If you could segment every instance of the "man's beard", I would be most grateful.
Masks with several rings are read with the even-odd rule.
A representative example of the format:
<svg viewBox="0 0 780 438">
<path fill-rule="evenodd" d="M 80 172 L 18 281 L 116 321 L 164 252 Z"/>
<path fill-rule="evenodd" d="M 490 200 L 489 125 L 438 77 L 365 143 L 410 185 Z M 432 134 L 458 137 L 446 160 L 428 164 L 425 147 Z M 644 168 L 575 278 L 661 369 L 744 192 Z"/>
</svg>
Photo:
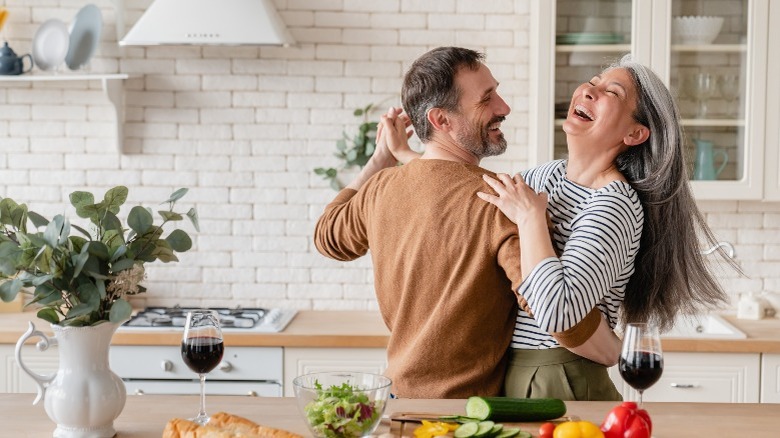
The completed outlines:
<svg viewBox="0 0 780 438">
<path fill-rule="evenodd" d="M 477 124 L 465 125 L 469 127 L 465 131 L 458 134 L 457 139 L 462 148 L 473 154 L 480 159 L 503 154 L 507 148 L 507 143 L 502 133 L 497 141 L 493 143 L 490 139 L 487 127 L 495 123 L 499 123 L 504 121 L 505 117 L 500 116 L 492 119 L 483 126 Z"/>
</svg>

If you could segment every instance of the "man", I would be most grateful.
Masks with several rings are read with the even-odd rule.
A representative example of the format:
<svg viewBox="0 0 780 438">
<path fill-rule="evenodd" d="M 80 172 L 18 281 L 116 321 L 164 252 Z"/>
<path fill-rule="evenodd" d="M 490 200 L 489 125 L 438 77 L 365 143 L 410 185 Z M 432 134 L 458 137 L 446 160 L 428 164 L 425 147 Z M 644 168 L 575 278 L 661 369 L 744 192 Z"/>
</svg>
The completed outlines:
<svg viewBox="0 0 780 438">
<path fill-rule="evenodd" d="M 395 159 L 383 142 L 360 173 L 326 208 L 315 229 L 315 245 L 322 254 L 341 261 L 354 260 L 371 250 L 377 298 L 382 316 L 390 331 L 387 374 L 393 381 L 393 395 L 405 398 L 463 398 L 473 395 L 499 395 L 506 366 L 506 353 L 512 336 L 518 301 L 525 307 L 525 301 L 514 294 L 521 281 L 517 227 L 496 208 L 475 200 L 477 191 L 488 189 L 481 176 L 493 173 L 477 166 L 482 158 L 503 153 L 508 147 L 499 126 L 511 110 L 497 92 L 498 84 L 482 61 L 483 55 L 467 48 L 443 47 L 428 52 L 414 62 L 403 80 L 402 103 L 426 149 L 422 157 L 398 168 Z M 592 334 L 600 319 L 597 312 L 566 333 L 579 344 Z"/>
</svg>

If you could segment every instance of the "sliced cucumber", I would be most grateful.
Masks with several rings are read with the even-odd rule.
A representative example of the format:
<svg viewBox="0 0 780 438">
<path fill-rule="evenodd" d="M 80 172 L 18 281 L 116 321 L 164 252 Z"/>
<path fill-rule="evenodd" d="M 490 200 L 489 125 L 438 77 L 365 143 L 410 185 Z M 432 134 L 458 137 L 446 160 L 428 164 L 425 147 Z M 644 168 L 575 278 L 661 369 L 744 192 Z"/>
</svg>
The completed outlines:
<svg viewBox="0 0 780 438">
<path fill-rule="evenodd" d="M 493 421 L 482 421 L 478 423 L 478 430 L 474 436 L 478 438 L 491 436 L 490 434 L 495 424 Z"/>
<path fill-rule="evenodd" d="M 504 428 L 497 436 L 497 438 L 510 438 L 518 436 L 522 431 L 518 428 Z M 532 437 L 530 436 L 532 435 L 528 434 L 528 438 Z"/>
<path fill-rule="evenodd" d="M 476 422 L 468 422 L 462 424 L 455 430 L 453 434 L 455 438 L 467 438 L 475 436 L 479 428 L 479 424 Z"/>
</svg>

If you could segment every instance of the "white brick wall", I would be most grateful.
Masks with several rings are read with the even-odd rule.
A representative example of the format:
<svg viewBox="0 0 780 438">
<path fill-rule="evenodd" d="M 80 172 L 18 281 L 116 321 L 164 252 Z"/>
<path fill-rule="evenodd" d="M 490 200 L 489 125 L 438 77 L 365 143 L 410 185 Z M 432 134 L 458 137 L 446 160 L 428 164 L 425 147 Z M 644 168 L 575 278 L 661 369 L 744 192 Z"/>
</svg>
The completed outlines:
<svg viewBox="0 0 780 438">
<path fill-rule="evenodd" d="M 126 82 L 126 155 L 114 151 L 112 110 L 96 83 L 0 83 L 0 194 L 28 203 L 31 208 L 49 216 L 68 209 L 67 194 L 74 190 L 102 191 L 118 183 L 130 187 L 129 202 L 155 206 L 179 186 L 191 188 L 183 204 L 197 206 L 202 222 L 202 232 L 193 232 L 195 247 L 177 263 L 149 265 L 147 284 L 149 291 L 138 304 L 245 305 L 284 306 L 305 309 L 375 309 L 369 256 L 348 264 L 325 259 L 314 250 L 311 237 L 316 218 L 335 193 L 311 169 L 334 164 L 335 141 L 359 122 L 351 115 L 354 108 L 381 101 L 397 103 L 402 74 L 414 58 L 437 45 L 464 45 L 487 52 L 489 65 L 501 83 L 501 93 L 514 110 L 503 127 L 512 146 L 505 156 L 486 160 L 483 165 L 497 171 L 514 172 L 527 166 L 529 9 L 526 1 L 418 0 L 276 0 L 280 13 L 299 44 L 294 47 L 117 47 L 113 0 L 93 0 L 103 11 L 105 26 L 98 51 L 91 64 L 92 71 L 129 73 L 133 77 Z M 722 279 L 731 292 L 769 290 L 780 292 L 780 205 L 748 202 L 702 203 L 718 236 L 734 243 L 747 278 L 725 271 Z M 33 34 L 46 19 L 57 18 L 69 22 L 85 0 L 0 1 L 11 13 L 3 35 L 18 54 L 29 53 Z M 152 0 L 125 1 L 127 30 Z"/>
</svg>

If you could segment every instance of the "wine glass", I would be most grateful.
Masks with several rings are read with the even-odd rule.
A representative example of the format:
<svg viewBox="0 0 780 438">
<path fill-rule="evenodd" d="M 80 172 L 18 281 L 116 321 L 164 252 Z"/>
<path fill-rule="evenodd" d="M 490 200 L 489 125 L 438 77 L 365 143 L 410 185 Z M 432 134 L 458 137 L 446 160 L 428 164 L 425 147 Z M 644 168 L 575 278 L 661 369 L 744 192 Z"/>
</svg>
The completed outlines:
<svg viewBox="0 0 780 438">
<path fill-rule="evenodd" d="M 223 339 L 217 312 L 213 310 L 193 310 L 187 314 L 181 349 L 182 358 L 186 365 L 200 376 L 200 409 L 198 415 L 190 420 L 202 425 L 206 424 L 210 418 L 205 411 L 205 380 L 206 374 L 213 370 L 222 360 L 224 349 Z"/>
<path fill-rule="evenodd" d="M 714 94 L 717 86 L 715 78 L 712 74 L 706 73 L 694 73 L 688 79 L 688 91 L 692 97 L 697 101 L 697 118 L 705 118 L 708 112 L 707 99 L 711 98 Z"/>
<path fill-rule="evenodd" d="M 663 357 L 658 329 L 655 325 L 643 323 L 629 323 L 626 328 L 618 366 L 621 375 L 628 385 L 637 390 L 639 394 L 639 405 L 641 408 L 643 391 L 658 381 L 663 371 Z"/>
<path fill-rule="evenodd" d="M 720 76 L 718 83 L 721 96 L 727 101 L 727 116 L 734 116 L 738 114 L 738 108 L 733 102 L 739 97 L 740 89 L 740 81 L 738 75 L 728 74 Z"/>
</svg>

